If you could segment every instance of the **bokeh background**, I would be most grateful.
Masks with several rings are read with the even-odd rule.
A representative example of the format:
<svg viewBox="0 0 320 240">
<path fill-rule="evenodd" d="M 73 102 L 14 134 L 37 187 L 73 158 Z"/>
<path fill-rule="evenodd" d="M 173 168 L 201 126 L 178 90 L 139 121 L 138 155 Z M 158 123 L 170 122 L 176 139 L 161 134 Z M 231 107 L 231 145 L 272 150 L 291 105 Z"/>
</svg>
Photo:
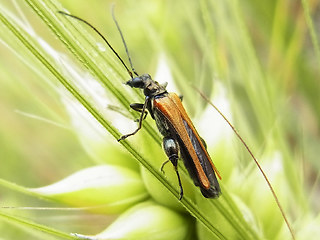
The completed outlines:
<svg viewBox="0 0 320 240">
<path fill-rule="evenodd" d="M 59 0 L 64 9 L 87 20 L 98 28 L 126 61 L 125 52 L 111 16 L 111 5 L 115 3 L 115 13 L 124 33 L 136 70 L 154 75 L 159 68 L 159 63 L 163 58 L 171 72 L 177 91 L 184 96 L 184 103 L 196 125 L 200 125 L 201 134 L 205 135 L 206 129 L 215 127 L 211 119 L 201 120 L 206 104 L 189 85 L 197 85 L 209 98 L 223 93 L 228 100 L 227 114 L 258 157 L 269 151 L 279 151 L 283 157 L 284 174 L 292 200 L 299 210 L 291 215 L 293 219 L 304 213 L 316 217 L 319 211 L 319 158 L 320 148 L 319 125 L 320 121 L 319 80 L 320 59 L 319 44 L 319 1 L 231 1 L 227 3 L 216 3 L 212 1 L 128 1 L 117 1 L 85 0 Z M 0 49 L 0 178 L 28 187 L 40 187 L 56 181 L 76 171 L 97 164 L 72 128 L 72 120 L 58 92 L 53 90 L 51 85 L 54 80 L 43 81 L 45 72 L 36 70 L 38 62 L 25 62 L 6 46 L 11 39 L 2 31 Z M 15 215 L 32 215 L 45 223 L 54 222 L 57 229 L 65 228 L 64 221 L 68 221 L 75 232 L 87 225 L 89 233 L 97 232 L 113 217 L 80 213 L 65 213 L 59 210 L 29 211 L 16 209 Z M 71 56 L 66 49 L 25 2 L 0 0 L 1 7 L 29 24 L 35 32 L 56 50 Z M 16 206 L 51 207 L 50 203 L 8 189 L 0 186 L 0 206 Z M 108 158 L 125 158 L 128 154 L 118 146 L 112 136 L 107 136 L 105 152 Z M 26 234 L 9 224 L 0 223 L 1 239 L 19 239 Z M 236 161 L 240 170 L 253 162 L 235 140 Z M 222 170 L 223 174 L 229 176 L 228 170 Z M 226 107 L 222 101 L 221 108 Z M 94 220 L 96 224 L 88 224 Z"/>
</svg>

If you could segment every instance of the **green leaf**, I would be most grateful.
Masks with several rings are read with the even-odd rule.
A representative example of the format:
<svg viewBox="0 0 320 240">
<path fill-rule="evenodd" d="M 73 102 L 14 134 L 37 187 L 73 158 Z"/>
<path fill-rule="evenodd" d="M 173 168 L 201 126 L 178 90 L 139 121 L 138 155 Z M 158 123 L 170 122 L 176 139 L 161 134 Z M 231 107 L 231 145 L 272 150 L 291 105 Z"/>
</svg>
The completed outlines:
<svg viewBox="0 0 320 240">
<path fill-rule="evenodd" d="M 153 202 L 144 202 L 132 207 L 122 214 L 105 230 L 98 234 L 90 237 L 94 239 L 146 239 L 163 240 L 167 239 L 178 240 L 182 240 L 187 239 L 188 235 L 190 235 L 190 229 L 191 219 L 187 218 L 183 215 Z"/>
<path fill-rule="evenodd" d="M 32 192 L 37 194 L 41 197 L 46 198 L 66 204 L 66 205 L 83 208 L 94 212 L 108 214 L 120 213 L 129 207 L 147 198 L 148 196 L 141 178 L 139 174 L 131 170 L 122 167 L 107 165 L 102 165 L 81 170 L 53 184 L 39 188 L 29 189 Z"/>
</svg>

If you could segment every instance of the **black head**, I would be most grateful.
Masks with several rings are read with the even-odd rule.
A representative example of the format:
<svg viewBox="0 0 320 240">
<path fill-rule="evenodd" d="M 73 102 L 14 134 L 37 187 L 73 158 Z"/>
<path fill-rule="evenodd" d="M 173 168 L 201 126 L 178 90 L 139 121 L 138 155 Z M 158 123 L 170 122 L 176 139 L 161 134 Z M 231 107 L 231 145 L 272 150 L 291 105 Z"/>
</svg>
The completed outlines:
<svg viewBox="0 0 320 240">
<path fill-rule="evenodd" d="M 157 82 L 153 80 L 149 74 L 143 74 L 143 75 L 136 77 L 126 82 L 126 84 L 133 88 L 139 88 L 144 90 L 144 95 L 149 97 L 153 97 L 157 95 L 159 95 L 166 92 L 166 90 L 165 85 L 161 85 Z"/>
<path fill-rule="evenodd" d="M 128 85 L 133 88 L 139 88 L 144 89 L 147 84 L 152 81 L 151 76 L 148 74 L 143 74 L 143 75 L 133 78 L 125 83 L 127 84 L 125 85 Z"/>
</svg>

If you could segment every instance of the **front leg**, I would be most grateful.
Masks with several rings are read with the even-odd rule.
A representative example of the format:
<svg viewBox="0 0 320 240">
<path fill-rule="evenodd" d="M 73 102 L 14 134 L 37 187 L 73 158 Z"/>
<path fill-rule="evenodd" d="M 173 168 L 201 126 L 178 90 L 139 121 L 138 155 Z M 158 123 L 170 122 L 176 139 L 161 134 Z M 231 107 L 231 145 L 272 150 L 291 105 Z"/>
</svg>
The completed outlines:
<svg viewBox="0 0 320 240">
<path fill-rule="evenodd" d="M 130 104 L 130 106 L 132 109 L 141 113 L 143 108 L 144 104 L 138 103 L 132 103 L 134 104 Z M 143 120 L 146 119 L 148 112 L 146 109 L 145 114 L 143 118 Z M 140 119 L 136 119 L 135 122 L 138 122 L 139 120 Z"/>
<path fill-rule="evenodd" d="M 146 107 L 149 101 L 150 101 L 148 96 L 147 98 L 146 96 L 145 101 L 142 108 L 141 113 L 139 120 L 139 125 L 137 129 L 133 132 L 132 133 L 121 136 L 118 140 L 119 141 L 126 139 L 126 138 L 135 134 L 141 129 L 142 125 L 142 121 L 143 121 L 146 109 Z"/>
</svg>

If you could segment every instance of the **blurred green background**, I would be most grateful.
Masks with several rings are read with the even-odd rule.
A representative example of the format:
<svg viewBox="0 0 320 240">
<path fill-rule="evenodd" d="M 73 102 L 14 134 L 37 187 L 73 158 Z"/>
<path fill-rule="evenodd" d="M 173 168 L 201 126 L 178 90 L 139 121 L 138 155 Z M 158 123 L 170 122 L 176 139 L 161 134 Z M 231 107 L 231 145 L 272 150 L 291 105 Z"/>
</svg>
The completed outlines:
<svg viewBox="0 0 320 240">
<path fill-rule="evenodd" d="M 300 208 L 314 216 L 319 212 L 319 196 L 320 142 L 319 131 L 320 121 L 319 42 L 314 42 L 319 36 L 319 1 L 231 1 L 227 3 L 211 1 L 147 1 L 143 0 L 131 1 L 110 1 L 92 0 L 88 7 L 88 1 L 80 0 L 60 0 L 62 6 L 70 12 L 87 20 L 98 28 L 126 61 L 125 52 L 111 17 L 111 4 L 115 3 L 115 13 L 124 33 L 137 72 L 155 73 L 160 55 L 165 54 L 179 92 L 184 95 L 184 102 L 192 118 L 196 120 L 205 104 L 199 100 L 199 96 L 189 87 L 185 83 L 198 85 L 209 96 L 215 96 L 215 85 L 222 85 L 230 102 L 234 124 L 258 155 L 270 148 L 281 152 L 284 158 L 285 172 L 292 194 L 296 194 L 296 202 Z M 95 164 L 85 150 L 71 127 L 70 118 L 67 113 L 58 93 L 52 90 L 51 80 L 43 81 L 32 66 L 36 68 L 38 63 L 24 62 L 5 46 L 10 40 L 9 36 L 1 40 L 0 51 L 0 178 L 28 187 L 40 187 L 58 180 L 75 171 Z M 36 33 L 57 50 L 69 54 L 67 50 L 39 19 L 37 15 L 25 4 L 20 2 L 1 0 L 0 4 L 18 17 L 21 10 Z M 0 198 L 1 206 L 39 206 L 48 204 L 4 188 L 0 186 Z M 243 159 L 244 150 L 239 150 L 240 166 L 245 166 L 252 160 L 247 157 Z M 314 39 L 311 39 L 310 24 L 315 24 Z M 60 222 L 57 218 L 65 215 L 53 211 L 55 215 L 54 221 Z M 110 150 L 110 154 L 120 154 L 122 149 Z M 98 224 L 88 231 L 96 232 L 99 228 Z M 85 223 L 74 223 L 82 228 Z M 302 7 L 303 3 L 307 3 L 308 9 Z M 20 5 L 20 10 L 16 9 L 15 4 Z"/>
</svg>

